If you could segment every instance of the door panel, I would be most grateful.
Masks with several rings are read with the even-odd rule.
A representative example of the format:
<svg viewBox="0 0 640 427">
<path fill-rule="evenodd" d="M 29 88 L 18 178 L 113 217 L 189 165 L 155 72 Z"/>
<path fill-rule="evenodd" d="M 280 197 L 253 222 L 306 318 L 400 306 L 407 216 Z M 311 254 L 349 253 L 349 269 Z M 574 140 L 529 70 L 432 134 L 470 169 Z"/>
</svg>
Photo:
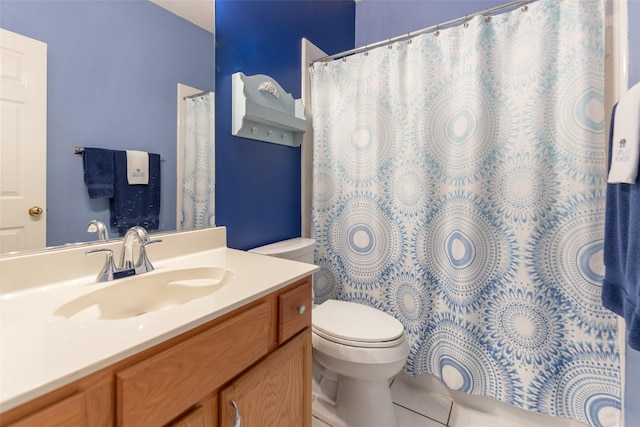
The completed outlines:
<svg viewBox="0 0 640 427">
<path fill-rule="evenodd" d="M 0 28 L 0 118 L 1 126 L 0 141 L 0 253 L 41 248 L 46 247 L 46 104 L 47 82 L 47 44 Z"/>
</svg>

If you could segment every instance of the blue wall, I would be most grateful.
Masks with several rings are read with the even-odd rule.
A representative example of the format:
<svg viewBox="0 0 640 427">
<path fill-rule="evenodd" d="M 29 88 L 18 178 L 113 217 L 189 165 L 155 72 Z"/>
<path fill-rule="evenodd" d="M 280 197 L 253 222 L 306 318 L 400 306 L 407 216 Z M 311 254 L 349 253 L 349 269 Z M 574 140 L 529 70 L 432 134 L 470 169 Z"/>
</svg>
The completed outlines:
<svg viewBox="0 0 640 427">
<path fill-rule="evenodd" d="M 504 0 L 453 1 L 449 0 L 417 1 L 408 0 L 388 1 L 362 0 L 356 6 L 356 45 L 360 46 L 393 37 L 480 11 L 506 3 Z M 625 426 L 640 426 L 640 357 L 640 352 L 627 347 L 626 368 L 626 387 Z M 630 86 L 640 81 L 640 25 L 636 25 L 640 17 L 640 0 L 629 0 L 628 4 L 629 10 Z"/>
<path fill-rule="evenodd" d="M 300 149 L 231 136 L 231 74 L 240 71 L 248 75 L 263 74 L 271 76 L 296 98 L 301 98 L 301 38 L 306 38 L 328 53 L 336 53 L 353 47 L 355 20 L 355 3 L 351 0 L 256 1 L 216 0 L 216 224 L 227 226 L 228 247 L 247 249 L 280 240 L 301 236 L 301 205 Z"/>
<path fill-rule="evenodd" d="M 214 83 L 214 38 L 212 34 L 147 1 L 24 1 L 2 0 L 0 4 L 0 27 L 48 43 L 47 186 L 47 245 L 59 245 L 66 242 L 94 240 L 96 235 L 85 232 L 90 219 L 96 218 L 109 223 L 108 199 L 89 200 L 83 181 L 82 156 L 71 154 L 74 145 L 122 149 L 135 149 L 163 154 L 160 227 L 164 230 L 175 229 L 176 183 L 176 157 L 177 83 L 183 83 L 205 90 L 212 90 Z"/>
</svg>

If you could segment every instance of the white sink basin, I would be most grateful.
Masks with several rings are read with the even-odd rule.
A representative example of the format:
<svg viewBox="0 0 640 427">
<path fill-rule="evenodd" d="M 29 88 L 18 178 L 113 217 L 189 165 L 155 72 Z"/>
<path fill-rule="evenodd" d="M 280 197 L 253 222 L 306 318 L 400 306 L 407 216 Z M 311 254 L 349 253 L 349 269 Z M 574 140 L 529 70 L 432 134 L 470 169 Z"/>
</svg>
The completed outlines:
<svg viewBox="0 0 640 427">
<path fill-rule="evenodd" d="M 233 281 L 234 273 L 221 267 L 195 267 L 163 271 L 156 271 L 113 281 L 106 286 L 68 302 L 61 306 L 55 311 L 55 315 L 71 320 L 83 321 L 101 319 L 120 319 L 133 317 L 150 312 L 178 306 L 213 293 L 225 285 Z"/>
</svg>

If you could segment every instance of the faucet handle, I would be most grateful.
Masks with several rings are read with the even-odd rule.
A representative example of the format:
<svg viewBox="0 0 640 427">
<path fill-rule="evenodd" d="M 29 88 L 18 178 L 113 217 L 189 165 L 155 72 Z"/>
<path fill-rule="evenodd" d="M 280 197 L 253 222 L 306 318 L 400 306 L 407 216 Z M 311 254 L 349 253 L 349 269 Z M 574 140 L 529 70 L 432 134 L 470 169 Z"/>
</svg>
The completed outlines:
<svg viewBox="0 0 640 427">
<path fill-rule="evenodd" d="M 143 246 L 150 245 L 148 244 L 160 243 L 164 241 L 161 239 L 155 239 L 153 240 L 149 240 L 145 242 L 143 242 Z"/>
<path fill-rule="evenodd" d="M 92 254 L 94 253 L 105 252 L 107 256 L 106 257 L 105 263 L 102 268 L 96 279 L 99 282 L 103 282 L 113 280 L 113 275 L 116 270 L 115 265 L 113 259 L 113 250 L 104 248 L 86 250 L 86 255 Z"/>
<path fill-rule="evenodd" d="M 153 271 L 154 267 L 153 266 L 148 258 L 146 251 L 146 246 L 156 243 L 161 243 L 162 241 L 160 238 L 155 240 L 149 240 L 142 242 L 140 246 L 140 250 L 138 260 L 135 267 L 136 274 L 138 274 Z"/>
</svg>

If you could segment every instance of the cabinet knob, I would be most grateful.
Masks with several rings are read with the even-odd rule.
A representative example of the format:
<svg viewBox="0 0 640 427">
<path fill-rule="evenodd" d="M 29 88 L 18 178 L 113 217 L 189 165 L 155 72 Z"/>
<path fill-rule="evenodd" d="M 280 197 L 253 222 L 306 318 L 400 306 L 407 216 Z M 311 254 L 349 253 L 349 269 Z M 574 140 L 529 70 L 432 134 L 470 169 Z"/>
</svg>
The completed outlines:
<svg viewBox="0 0 640 427">
<path fill-rule="evenodd" d="M 305 313 L 307 308 L 306 309 L 306 305 L 302 304 L 303 305 L 298 306 L 298 313 L 301 314 Z"/>
<path fill-rule="evenodd" d="M 233 405 L 235 413 L 234 420 L 234 427 L 241 427 L 242 421 L 240 414 L 240 412 L 238 406 L 235 401 L 232 400 L 231 403 Z"/>
</svg>

